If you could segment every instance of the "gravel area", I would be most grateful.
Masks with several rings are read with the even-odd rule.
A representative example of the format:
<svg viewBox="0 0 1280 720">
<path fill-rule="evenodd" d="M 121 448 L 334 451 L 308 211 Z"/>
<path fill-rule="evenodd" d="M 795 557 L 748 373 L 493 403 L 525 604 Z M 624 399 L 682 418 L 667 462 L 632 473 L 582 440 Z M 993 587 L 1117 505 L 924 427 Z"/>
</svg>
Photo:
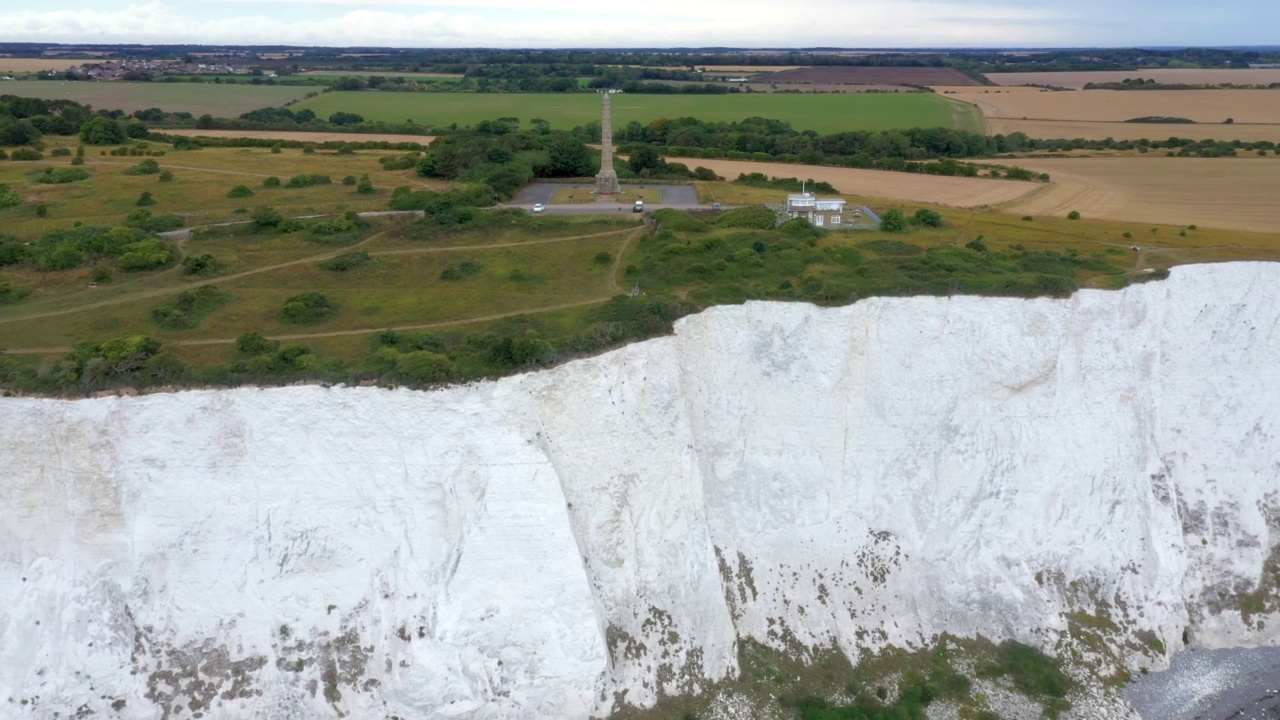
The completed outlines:
<svg viewBox="0 0 1280 720">
<path fill-rule="evenodd" d="M 1207 650 L 1191 650 L 1175 655 L 1169 670 L 1141 677 L 1124 690 L 1124 696 L 1145 720 L 1280 720 L 1280 647 L 1249 649 Z"/>
</svg>

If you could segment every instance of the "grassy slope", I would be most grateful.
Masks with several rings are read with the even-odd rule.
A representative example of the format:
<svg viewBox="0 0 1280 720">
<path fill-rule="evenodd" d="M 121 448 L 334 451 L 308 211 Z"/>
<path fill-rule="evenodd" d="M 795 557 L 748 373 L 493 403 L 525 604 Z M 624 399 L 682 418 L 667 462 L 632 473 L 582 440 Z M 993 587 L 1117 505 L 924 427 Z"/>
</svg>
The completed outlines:
<svg viewBox="0 0 1280 720">
<path fill-rule="evenodd" d="M 190 112 L 197 116 L 208 113 L 216 116 L 233 117 L 253 109 L 278 105 L 324 89 L 319 86 L 275 86 L 243 84 L 157 83 L 66 81 L 24 81 L 5 84 L 3 90 L 6 94 L 49 99 L 68 99 L 91 105 L 95 109 L 119 109 L 127 112 L 156 107 L 172 112 Z"/>
<path fill-rule="evenodd" d="M 617 95 L 613 102 L 613 119 L 618 127 L 634 120 L 645 124 L 659 118 L 694 117 L 710 121 L 736 121 L 755 116 L 789 121 L 796 129 L 828 133 L 857 130 L 878 130 L 941 126 L 980 131 L 980 119 L 964 106 L 937 95 L 920 93 L 878 94 L 841 94 Z M 356 112 L 371 120 L 403 122 L 407 119 L 432 126 L 465 125 L 512 115 L 526 122 L 535 118 L 545 119 L 555 127 L 569 128 L 600 119 L 600 100 L 596 94 L 527 94 L 331 92 L 299 103 L 295 108 L 310 108 L 323 117 L 337 111 Z"/>
</svg>

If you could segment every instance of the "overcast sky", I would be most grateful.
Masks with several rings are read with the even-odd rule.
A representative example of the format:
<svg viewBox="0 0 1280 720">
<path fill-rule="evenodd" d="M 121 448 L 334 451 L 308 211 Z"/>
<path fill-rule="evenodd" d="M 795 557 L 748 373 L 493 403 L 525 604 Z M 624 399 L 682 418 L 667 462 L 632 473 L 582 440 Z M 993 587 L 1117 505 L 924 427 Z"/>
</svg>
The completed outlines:
<svg viewBox="0 0 1280 720">
<path fill-rule="evenodd" d="M 1079 0 L 909 0 L 902 2 L 855 0 L 645 0 L 601 2 L 590 0 L 199 0 L 92 0 L 46 0 L 0 3 L 0 41 L 268 44 L 422 47 L 665 47 L 680 46 L 799 47 L 803 46 L 908 47 L 1207 45 L 1274 44 L 1280 37 L 1280 3 L 1276 0 Z"/>
</svg>

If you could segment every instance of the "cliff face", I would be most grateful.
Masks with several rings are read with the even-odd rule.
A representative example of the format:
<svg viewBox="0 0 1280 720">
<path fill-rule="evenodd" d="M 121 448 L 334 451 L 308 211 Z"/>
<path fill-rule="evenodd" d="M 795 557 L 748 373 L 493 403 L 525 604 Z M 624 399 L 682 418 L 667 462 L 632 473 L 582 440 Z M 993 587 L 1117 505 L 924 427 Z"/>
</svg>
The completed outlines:
<svg viewBox="0 0 1280 720">
<path fill-rule="evenodd" d="M 680 322 L 675 334 L 545 372 L 434 392 L 306 387 L 196 392 L 76 401 L 0 399 L 0 715 L 41 717 L 85 709 L 128 717 L 225 716 L 581 717 L 701 687 L 736 671 L 738 638 L 752 638 L 792 653 L 833 643 L 855 658 L 860 649 L 927 644 L 936 633 L 1015 638 L 1053 650 L 1074 622 L 1097 630 L 1122 664 L 1159 668 L 1184 640 L 1215 647 L 1274 643 L 1280 609 L 1280 264 L 1233 264 L 1176 269 L 1168 281 L 1057 300 L 950 298 L 872 299 L 839 310 L 773 302 L 716 308 Z"/>
</svg>

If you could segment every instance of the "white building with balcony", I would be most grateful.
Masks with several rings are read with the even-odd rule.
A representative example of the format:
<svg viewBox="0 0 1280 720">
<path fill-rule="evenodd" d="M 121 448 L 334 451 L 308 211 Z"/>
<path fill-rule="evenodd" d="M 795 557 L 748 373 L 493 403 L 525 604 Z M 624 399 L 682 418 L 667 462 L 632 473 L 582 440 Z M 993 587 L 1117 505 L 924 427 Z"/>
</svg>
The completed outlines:
<svg viewBox="0 0 1280 720">
<path fill-rule="evenodd" d="M 789 217 L 793 219 L 803 217 L 816 227 L 833 226 L 838 226 L 842 225 L 846 201 L 840 198 L 817 198 L 814 194 L 805 192 L 800 194 L 792 194 L 787 196 L 786 211 Z"/>
</svg>

